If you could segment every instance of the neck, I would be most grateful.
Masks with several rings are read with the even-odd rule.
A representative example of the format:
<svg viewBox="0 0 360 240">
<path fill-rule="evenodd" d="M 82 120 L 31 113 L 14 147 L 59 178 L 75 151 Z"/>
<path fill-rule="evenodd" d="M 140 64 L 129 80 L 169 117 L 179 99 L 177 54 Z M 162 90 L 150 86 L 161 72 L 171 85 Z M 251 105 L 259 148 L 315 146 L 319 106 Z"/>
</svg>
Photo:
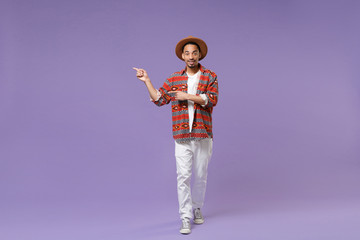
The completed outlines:
<svg viewBox="0 0 360 240">
<path fill-rule="evenodd" d="M 192 68 L 186 67 L 186 72 L 191 75 L 192 75 L 198 72 L 200 68 L 198 64 L 196 67 Z"/>
</svg>

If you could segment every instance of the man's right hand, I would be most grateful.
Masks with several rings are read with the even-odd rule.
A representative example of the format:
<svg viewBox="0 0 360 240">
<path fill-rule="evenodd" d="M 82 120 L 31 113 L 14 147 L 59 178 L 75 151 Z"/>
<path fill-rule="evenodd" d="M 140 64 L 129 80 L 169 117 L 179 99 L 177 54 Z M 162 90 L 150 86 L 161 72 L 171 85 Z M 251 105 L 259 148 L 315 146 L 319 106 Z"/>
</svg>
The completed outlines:
<svg viewBox="0 0 360 240">
<path fill-rule="evenodd" d="M 133 69 L 137 71 L 136 75 L 138 79 L 144 82 L 150 81 L 150 80 L 147 73 L 144 69 L 141 69 L 133 67 Z"/>
</svg>

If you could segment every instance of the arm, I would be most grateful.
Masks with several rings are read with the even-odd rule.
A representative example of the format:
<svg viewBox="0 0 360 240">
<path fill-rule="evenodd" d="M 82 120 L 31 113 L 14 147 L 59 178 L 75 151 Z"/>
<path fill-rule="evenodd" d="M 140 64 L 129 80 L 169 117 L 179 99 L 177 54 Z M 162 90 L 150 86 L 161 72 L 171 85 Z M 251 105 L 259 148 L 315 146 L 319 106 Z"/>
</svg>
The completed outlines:
<svg viewBox="0 0 360 240">
<path fill-rule="evenodd" d="M 203 107 L 212 107 L 216 106 L 218 99 L 218 84 L 217 77 L 215 73 L 213 73 L 209 84 L 207 88 L 207 92 L 205 94 L 195 95 L 189 94 L 185 92 L 179 91 L 168 91 L 168 93 L 175 93 L 174 98 L 175 96 L 175 100 L 189 100 L 193 101 L 198 104 L 199 104 Z"/>
<path fill-rule="evenodd" d="M 144 82 L 147 88 L 149 93 L 152 100 L 156 101 L 158 98 L 157 91 L 152 84 L 149 77 L 147 73 L 144 69 L 139 69 L 134 67 L 133 69 L 137 71 L 137 73 L 136 75 L 138 79 Z"/>
<path fill-rule="evenodd" d="M 201 96 L 185 93 L 187 92 L 177 91 L 169 91 L 169 93 L 175 93 L 175 100 L 190 100 L 196 103 L 201 105 L 205 105 L 206 103 L 206 101 Z"/>
<path fill-rule="evenodd" d="M 158 90 L 154 88 L 148 76 L 147 72 L 144 69 L 132 68 L 137 71 L 137 75 L 138 79 L 144 82 L 147 88 L 150 95 L 151 100 L 158 106 L 162 106 L 166 104 L 170 103 L 171 99 L 169 95 L 168 96 L 168 91 L 170 91 L 170 84 L 168 80 L 166 80 L 162 87 Z"/>
</svg>

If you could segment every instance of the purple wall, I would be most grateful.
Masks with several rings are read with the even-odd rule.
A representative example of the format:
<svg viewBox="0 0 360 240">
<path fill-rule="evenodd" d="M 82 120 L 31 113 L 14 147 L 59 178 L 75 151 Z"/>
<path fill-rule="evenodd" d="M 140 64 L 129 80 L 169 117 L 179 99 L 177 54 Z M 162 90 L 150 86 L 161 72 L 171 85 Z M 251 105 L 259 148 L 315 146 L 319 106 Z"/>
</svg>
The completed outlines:
<svg viewBox="0 0 360 240">
<path fill-rule="evenodd" d="M 217 73 L 219 81 L 219 104 L 214 109 L 214 154 L 210 165 L 207 198 L 207 208 L 216 220 L 216 214 L 230 209 L 270 209 L 274 206 L 299 202 L 306 204 L 330 202 L 359 202 L 360 160 L 360 72 L 359 67 L 360 43 L 360 4 L 356 1 L 104 1 L 21 1 L 5 1 L 0 2 L 0 210 L 5 239 L 20 239 L 16 230 L 20 225 L 30 239 L 53 235 L 56 229 L 58 219 L 80 219 L 93 209 L 102 214 L 105 224 L 108 217 L 127 230 L 135 223 L 122 220 L 141 215 L 163 217 L 167 213 L 156 210 L 166 206 L 174 221 L 178 220 L 174 153 L 169 106 L 159 108 L 150 102 L 145 86 L 135 76 L 134 66 L 146 68 L 155 87 L 159 87 L 170 74 L 185 66 L 174 54 L 174 47 L 181 38 L 192 35 L 202 38 L 207 42 L 209 49 L 208 55 L 201 63 Z M 34 221 L 38 223 L 53 222 L 52 228 L 42 235 L 27 224 Z M 92 230 L 91 224 L 71 235 L 57 235 L 61 239 L 91 239 L 81 233 Z M 349 237 L 360 236 L 359 232 L 350 231 Z"/>
</svg>

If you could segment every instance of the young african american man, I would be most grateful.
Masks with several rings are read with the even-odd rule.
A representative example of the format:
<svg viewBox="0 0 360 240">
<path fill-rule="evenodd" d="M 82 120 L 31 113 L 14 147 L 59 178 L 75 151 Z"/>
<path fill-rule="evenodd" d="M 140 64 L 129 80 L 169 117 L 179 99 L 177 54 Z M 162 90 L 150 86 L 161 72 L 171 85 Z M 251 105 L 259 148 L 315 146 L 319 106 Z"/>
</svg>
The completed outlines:
<svg viewBox="0 0 360 240">
<path fill-rule="evenodd" d="M 182 223 L 180 229 L 180 233 L 185 234 L 191 233 L 191 226 L 190 219 L 193 219 L 195 224 L 200 224 L 204 223 L 204 218 L 200 210 L 204 204 L 205 195 L 207 180 L 208 164 L 212 155 L 213 142 L 212 123 L 212 111 L 218 100 L 218 86 L 217 75 L 212 71 L 206 68 L 199 63 L 207 54 L 208 49 L 206 43 L 200 38 L 190 36 L 179 41 L 175 48 L 176 56 L 186 64 L 185 68 L 175 73 L 168 77 L 162 87 L 158 90 L 154 88 L 147 73 L 144 69 L 135 68 L 137 78 L 145 83 L 152 101 L 158 106 L 162 106 L 171 102 L 172 106 L 172 125 L 173 137 L 175 141 L 175 153 L 177 173 L 177 187 L 179 206 L 179 212 Z M 189 186 L 192 174 L 194 178 L 193 187 Z"/>
</svg>

